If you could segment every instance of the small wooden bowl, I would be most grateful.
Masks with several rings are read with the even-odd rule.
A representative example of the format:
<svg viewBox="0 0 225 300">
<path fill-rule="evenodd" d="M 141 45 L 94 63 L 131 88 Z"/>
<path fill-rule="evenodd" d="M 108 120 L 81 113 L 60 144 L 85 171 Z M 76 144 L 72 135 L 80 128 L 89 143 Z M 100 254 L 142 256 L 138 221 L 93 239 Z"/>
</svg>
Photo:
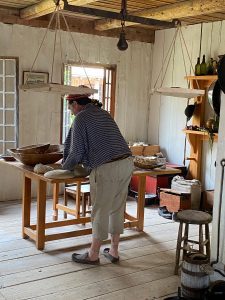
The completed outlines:
<svg viewBox="0 0 225 300">
<path fill-rule="evenodd" d="M 16 161 L 16 160 L 13 156 L 7 155 L 1 155 L 0 158 L 4 159 L 6 161 Z"/>
</svg>

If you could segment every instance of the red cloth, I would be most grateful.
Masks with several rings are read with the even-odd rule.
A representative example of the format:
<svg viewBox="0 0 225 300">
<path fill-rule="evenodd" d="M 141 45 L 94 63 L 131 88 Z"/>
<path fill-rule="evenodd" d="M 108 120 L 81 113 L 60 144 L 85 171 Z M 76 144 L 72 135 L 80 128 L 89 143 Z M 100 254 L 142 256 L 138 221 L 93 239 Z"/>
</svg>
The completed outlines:
<svg viewBox="0 0 225 300">
<path fill-rule="evenodd" d="M 78 99 L 85 98 L 89 97 L 91 95 L 89 94 L 70 94 L 66 95 L 66 100 L 70 101 L 74 101 Z"/>
</svg>

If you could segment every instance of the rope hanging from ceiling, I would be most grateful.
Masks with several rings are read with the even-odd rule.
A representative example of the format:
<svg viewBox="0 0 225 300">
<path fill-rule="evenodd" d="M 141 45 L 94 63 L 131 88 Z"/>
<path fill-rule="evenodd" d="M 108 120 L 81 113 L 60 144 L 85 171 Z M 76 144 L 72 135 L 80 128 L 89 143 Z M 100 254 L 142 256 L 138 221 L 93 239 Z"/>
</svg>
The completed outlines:
<svg viewBox="0 0 225 300">
<path fill-rule="evenodd" d="M 27 80 L 24 84 L 19 86 L 19 88 L 25 91 L 33 91 L 58 93 L 63 95 L 66 94 L 93 94 L 97 92 L 97 90 L 92 88 L 91 83 L 84 66 L 83 61 L 77 47 L 73 36 L 71 32 L 67 21 L 65 17 L 62 9 L 59 3 L 61 1 L 55 1 L 56 6 L 54 11 L 51 17 L 48 25 L 45 31 L 44 35 L 40 44 L 29 72 L 30 74 L 33 72 L 35 64 L 36 63 L 41 50 L 48 33 L 54 20 L 55 20 L 54 36 L 53 51 L 51 67 L 51 74 L 49 83 L 28 83 L 29 73 L 27 79 Z M 73 46 L 78 56 L 80 64 L 83 68 L 88 81 L 90 87 L 85 87 L 81 86 L 77 87 L 69 85 L 62 84 L 62 79 L 60 83 L 54 83 L 53 80 L 54 68 L 55 64 L 56 50 L 57 36 L 59 32 L 60 56 L 61 66 L 63 66 L 62 48 L 61 29 L 61 20 L 63 21 L 66 28 L 66 30 L 69 34 L 72 41 Z"/>
</svg>

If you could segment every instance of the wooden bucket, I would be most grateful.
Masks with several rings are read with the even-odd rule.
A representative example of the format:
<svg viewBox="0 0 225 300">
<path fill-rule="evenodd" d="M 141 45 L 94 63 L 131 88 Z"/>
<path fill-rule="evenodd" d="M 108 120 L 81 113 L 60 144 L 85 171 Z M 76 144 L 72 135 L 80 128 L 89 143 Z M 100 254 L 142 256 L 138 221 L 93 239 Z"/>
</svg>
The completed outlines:
<svg viewBox="0 0 225 300">
<path fill-rule="evenodd" d="M 194 253 L 196 254 L 191 253 L 191 254 L 186 255 L 182 264 L 181 273 L 181 284 L 182 296 L 184 296 L 184 298 L 191 299 L 203 299 L 204 296 L 209 286 L 209 276 L 208 272 L 209 266 L 209 259 L 206 255 L 199 253 Z"/>
</svg>

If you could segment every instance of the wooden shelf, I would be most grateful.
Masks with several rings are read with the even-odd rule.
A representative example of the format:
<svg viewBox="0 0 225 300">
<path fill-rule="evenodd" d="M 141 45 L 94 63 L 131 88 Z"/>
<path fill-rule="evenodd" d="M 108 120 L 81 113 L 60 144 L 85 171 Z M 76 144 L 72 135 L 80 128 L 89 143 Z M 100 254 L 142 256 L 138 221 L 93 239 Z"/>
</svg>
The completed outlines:
<svg viewBox="0 0 225 300">
<path fill-rule="evenodd" d="M 218 76 L 216 75 L 205 75 L 195 76 L 189 75 L 191 76 L 186 76 L 185 79 L 192 80 L 203 80 L 210 81 L 214 81 L 218 79 Z"/>
<path fill-rule="evenodd" d="M 187 159 L 191 161 L 190 162 L 188 172 L 188 178 L 193 178 L 201 180 L 201 175 L 202 167 L 201 169 L 202 161 L 202 155 L 203 141 L 208 141 L 209 145 L 212 142 L 209 135 L 207 131 L 188 130 L 184 129 L 183 132 L 186 133 L 190 146 L 190 157 Z M 198 76 L 190 75 L 185 77 L 190 83 L 191 88 L 196 89 L 204 89 L 206 93 L 202 96 L 200 96 L 195 99 L 198 105 L 196 106 L 194 114 L 192 118 L 192 126 L 203 127 L 204 125 L 205 108 L 207 97 L 207 92 L 209 87 L 212 83 L 218 79 L 218 75 L 204 75 Z M 214 143 L 218 141 L 218 134 L 214 133 L 213 139 Z"/>
<path fill-rule="evenodd" d="M 208 140 L 209 138 L 209 137 L 208 133 L 204 131 L 190 130 L 183 129 L 183 130 L 186 134 L 190 134 L 195 135 L 202 136 L 204 140 Z M 218 139 L 218 133 L 214 133 L 214 140 L 217 141 Z"/>
</svg>

